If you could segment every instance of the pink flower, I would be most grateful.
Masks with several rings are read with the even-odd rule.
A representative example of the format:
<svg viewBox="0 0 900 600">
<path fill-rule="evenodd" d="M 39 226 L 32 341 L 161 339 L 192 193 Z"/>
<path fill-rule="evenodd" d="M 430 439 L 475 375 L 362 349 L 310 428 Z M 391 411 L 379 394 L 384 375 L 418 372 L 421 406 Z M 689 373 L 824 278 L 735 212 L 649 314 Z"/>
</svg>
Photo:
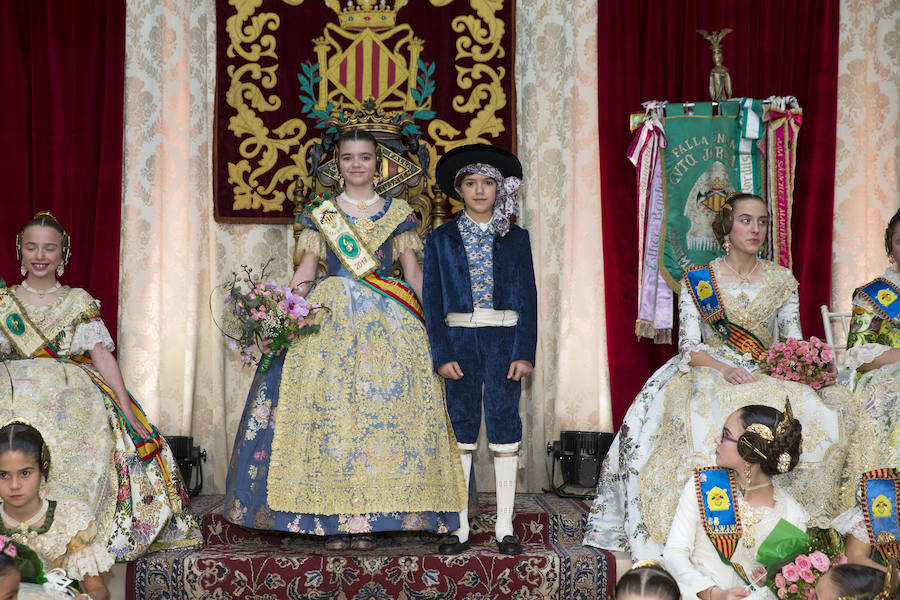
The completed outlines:
<svg viewBox="0 0 900 600">
<path fill-rule="evenodd" d="M 833 563 L 834 564 L 840 565 L 848 563 L 848 559 L 846 555 L 845 554 L 841 554 Z"/>
<path fill-rule="evenodd" d="M 786 580 L 793 582 L 798 580 L 799 576 L 799 571 L 796 565 L 792 562 L 782 567 L 782 572 Z"/>
<path fill-rule="evenodd" d="M 815 551 L 809 555 L 809 559 L 812 567 L 816 569 L 821 572 L 825 572 L 830 566 L 830 560 L 825 554 L 820 551 Z"/>
<path fill-rule="evenodd" d="M 834 359 L 834 355 L 832 351 L 828 349 L 824 350 L 823 350 L 821 354 L 822 360 L 826 362 L 830 362 Z"/>
<path fill-rule="evenodd" d="M 799 569 L 808 569 L 811 567 L 811 563 L 809 557 L 805 555 L 801 554 L 795 558 L 794 562 Z"/>
<path fill-rule="evenodd" d="M 812 583 L 815 581 L 815 577 L 812 572 L 809 568 L 801 568 L 800 571 L 800 577 L 808 583 Z"/>
<path fill-rule="evenodd" d="M 786 592 L 784 588 L 781 588 L 777 590 L 777 595 L 780 599 L 784 599 L 786 595 Z"/>
<path fill-rule="evenodd" d="M 798 591 L 798 587 L 796 584 L 792 584 L 788 589 L 789 592 L 792 593 L 797 593 Z"/>
<path fill-rule="evenodd" d="M 11 544 L 9 546 L 4 549 L 4 553 L 13 558 L 17 557 L 17 549 L 15 545 Z"/>
<path fill-rule="evenodd" d="M 782 588 L 786 586 L 786 581 L 784 577 L 781 573 L 777 573 L 774 579 L 775 583 L 778 588 Z"/>
</svg>

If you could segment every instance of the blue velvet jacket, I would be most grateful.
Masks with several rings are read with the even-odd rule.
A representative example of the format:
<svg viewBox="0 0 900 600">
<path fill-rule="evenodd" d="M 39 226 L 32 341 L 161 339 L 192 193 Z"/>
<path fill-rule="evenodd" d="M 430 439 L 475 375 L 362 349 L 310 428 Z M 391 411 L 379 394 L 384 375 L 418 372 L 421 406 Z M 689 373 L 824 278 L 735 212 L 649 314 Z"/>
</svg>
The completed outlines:
<svg viewBox="0 0 900 600">
<path fill-rule="evenodd" d="M 439 227 L 428 235 L 425 246 L 423 284 L 423 303 L 426 319 L 426 326 L 435 369 L 467 353 L 467 348 L 454 348 L 450 340 L 445 318 L 447 312 L 470 313 L 474 310 L 467 256 L 457 220 L 462 214 L 461 210 L 457 218 Z M 512 223 L 506 236 L 495 235 L 493 246 L 493 273 L 494 279 L 493 302 L 495 310 L 513 310 L 519 314 L 514 343 L 510 351 L 510 361 L 523 360 L 535 364 L 537 321 L 537 297 L 529 235 L 525 229 Z"/>
</svg>

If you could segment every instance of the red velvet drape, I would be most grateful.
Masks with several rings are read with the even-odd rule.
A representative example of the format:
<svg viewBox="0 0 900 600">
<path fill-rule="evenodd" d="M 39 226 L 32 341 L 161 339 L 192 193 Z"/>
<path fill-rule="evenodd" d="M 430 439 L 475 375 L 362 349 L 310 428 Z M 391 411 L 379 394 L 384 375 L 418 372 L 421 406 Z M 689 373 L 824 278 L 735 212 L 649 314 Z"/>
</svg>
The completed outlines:
<svg viewBox="0 0 900 600">
<path fill-rule="evenodd" d="M 773 95 L 794 95 L 805 111 L 799 138 L 792 225 L 794 273 L 800 283 L 801 317 L 805 336 L 823 334 L 818 307 L 829 302 L 836 132 L 837 66 L 839 38 L 839 0 L 747 0 L 735 3 L 716 0 L 630 0 L 598 3 L 600 147 L 605 285 L 613 420 L 617 428 L 629 406 L 651 372 L 676 351 L 675 346 L 659 346 L 635 339 L 634 326 L 637 310 L 637 207 L 634 168 L 625 156 L 632 136 L 628 127 L 628 113 L 641 110 L 641 102 L 654 99 L 675 102 L 708 100 L 708 77 L 712 62 L 708 43 L 695 30 L 734 29 L 723 39 L 724 64 L 729 68 L 734 96 L 764 98 Z"/>
<path fill-rule="evenodd" d="M 102 302 L 103 319 L 114 337 L 116 330 L 121 200 L 125 39 L 125 3 L 118 0 L 71 1 L 29 0 L 0 3 L 0 75 L 4 84 L 0 102 L 0 183 L 4 191 L 0 205 L 0 276 L 11 285 L 22 280 L 14 248 L 15 236 L 35 211 L 51 210 L 72 236 L 72 261 L 61 281 L 65 284 L 85 288 Z"/>
</svg>

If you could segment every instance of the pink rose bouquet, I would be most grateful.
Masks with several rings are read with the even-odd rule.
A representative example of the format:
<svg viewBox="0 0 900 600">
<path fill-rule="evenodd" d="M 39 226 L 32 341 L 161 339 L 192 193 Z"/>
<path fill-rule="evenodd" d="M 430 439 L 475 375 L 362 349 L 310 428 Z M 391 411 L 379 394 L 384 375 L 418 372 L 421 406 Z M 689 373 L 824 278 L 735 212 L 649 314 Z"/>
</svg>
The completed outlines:
<svg viewBox="0 0 900 600">
<path fill-rule="evenodd" d="M 805 550 L 795 556 L 788 562 L 782 561 L 770 568 L 767 575 L 767 586 L 780 600 L 810 600 L 815 598 L 815 587 L 819 579 L 831 566 L 846 563 L 847 559 L 845 555 L 843 538 L 833 530 L 827 529 L 810 528 L 807 532 L 807 541 Z"/>
<path fill-rule="evenodd" d="M 832 347 L 818 338 L 813 336 L 808 341 L 789 338 L 783 342 L 776 343 L 769 347 L 767 355 L 760 363 L 760 367 L 768 373 L 771 377 L 788 381 L 797 381 L 818 389 L 833 384 L 835 380 L 835 372 L 828 367 L 834 359 L 834 353 Z"/>
<path fill-rule="evenodd" d="M 309 306 L 305 298 L 295 293 L 288 287 L 264 281 L 266 264 L 261 270 L 259 277 L 255 277 L 252 268 L 242 265 L 245 275 L 244 279 L 239 279 L 237 274 L 223 286 L 226 292 L 224 326 L 220 328 L 229 340 L 228 344 L 231 349 L 240 351 L 243 364 L 251 364 L 256 348 L 261 351 L 260 369 L 263 373 L 267 371 L 275 355 L 287 347 L 299 336 L 317 333 L 320 326 L 308 323 L 307 318 L 316 307 Z"/>
</svg>

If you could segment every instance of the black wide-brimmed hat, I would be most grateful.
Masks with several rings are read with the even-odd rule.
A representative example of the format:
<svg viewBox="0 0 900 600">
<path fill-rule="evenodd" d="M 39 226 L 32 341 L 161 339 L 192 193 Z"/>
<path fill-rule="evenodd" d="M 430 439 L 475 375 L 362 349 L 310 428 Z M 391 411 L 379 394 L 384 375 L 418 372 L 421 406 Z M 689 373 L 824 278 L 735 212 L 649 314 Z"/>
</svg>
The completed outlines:
<svg viewBox="0 0 900 600">
<path fill-rule="evenodd" d="M 436 179 L 439 187 L 447 195 L 458 200 L 461 198 L 454 186 L 454 180 L 459 170 L 468 165 L 478 163 L 488 164 L 498 169 L 504 178 L 512 176 L 522 179 L 522 167 L 518 158 L 508 150 L 487 144 L 478 144 L 465 145 L 455 148 L 444 154 L 437 163 L 436 172 Z"/>
</svg>

